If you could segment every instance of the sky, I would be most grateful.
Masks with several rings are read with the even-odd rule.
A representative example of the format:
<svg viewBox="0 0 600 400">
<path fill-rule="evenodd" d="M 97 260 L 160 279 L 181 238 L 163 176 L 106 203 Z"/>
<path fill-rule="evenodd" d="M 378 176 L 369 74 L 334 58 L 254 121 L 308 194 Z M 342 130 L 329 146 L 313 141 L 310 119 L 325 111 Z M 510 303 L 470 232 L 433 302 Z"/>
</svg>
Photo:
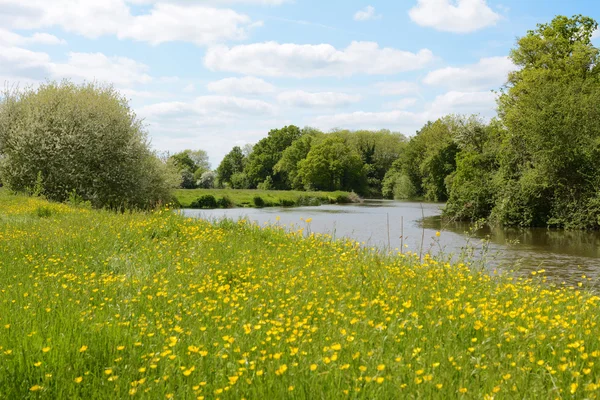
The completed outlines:
<svg viewBox="0 0 600 400">
<path fill-rule="evenodd" d="M 11 87 L 35 86 L 46 81 L 68 79 L 77 82 L 110 83 L 129 99 L 131 106 L 144 121 L 153 149 L 172 152 L 190 148 L 206 150 L 214 169 L 233 146 L 257 142 L 272 129 L 291 124 L 315 127 L 327 132 L 332 129 L 388 129 L 411 136 L 428 121 L 449 114 L 479 114 L 486 119 L 495 116 L 495 94 L 515 67 L 507 57 L 519 36 L 556 16 L 581 14 L 596 18 L 600 13 L 600 1 L 587 0 L 150 0 L 0 0 L 0 82 Z"/>
</svg>

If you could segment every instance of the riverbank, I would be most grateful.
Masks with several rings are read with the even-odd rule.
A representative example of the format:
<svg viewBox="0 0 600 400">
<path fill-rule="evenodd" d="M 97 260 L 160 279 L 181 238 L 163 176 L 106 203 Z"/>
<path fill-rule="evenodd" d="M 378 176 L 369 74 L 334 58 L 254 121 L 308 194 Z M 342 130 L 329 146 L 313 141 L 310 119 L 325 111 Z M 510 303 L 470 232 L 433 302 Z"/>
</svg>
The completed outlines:
<svg viewBox="0 0 600 400">
<path fill-rule="evenodd" d="M 182 208 L 208 208 L 255 207 L 261 208 L 264 207 L 273 207 L 280 206 L 284 207 L 307 206 L 314 206 L 324 204 L 339 204 L 359 202 L 360 198 L 354 193 L 341 191 L 331 192 L 282 191 L 272 190 L 242 189 L 179 189 L 174 191 L 174 195 L 177 201 Z"/>
<path fill-rule="evenodd" d="M 466 266 L 444 264 L 425 256 L 423 261 L 410 254 L 393 256 L 362 250 L 355 242 L 333 241 L 327 236 L 305 236 L 309 223 L 290 233 L 276 226 L 263 229 L 247 222 L 226 220 L 216 224 L 180 216 L 168 210 L 151 213 L 112 213 L 49 203 L 38 199 L 0 195 L 0 398 L 123 398 L 132 395 L 147 398 L 400 398 L 523 398 L 594 398 L 598 393 L 600 376 L 599 298 L 584 288 L 548 285 L 542 271 L 523 280 L 471 270 Z"/>
</svg>

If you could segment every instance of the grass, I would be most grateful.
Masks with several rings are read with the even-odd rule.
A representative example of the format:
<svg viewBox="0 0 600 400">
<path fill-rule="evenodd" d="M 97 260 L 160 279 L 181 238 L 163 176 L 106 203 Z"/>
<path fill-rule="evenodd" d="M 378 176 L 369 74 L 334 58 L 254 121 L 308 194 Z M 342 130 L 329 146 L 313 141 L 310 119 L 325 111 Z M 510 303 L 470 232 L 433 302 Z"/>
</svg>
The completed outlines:
<svg viewBox="0 0 600 400">
<path fill-rule="evenodd" d="M 262 229 L 243 220 L 214 223 L 184 218 L 170 211 L 117 214 L 48 203 L 40 199 L 10 196 L 0 192 L 0 398 L 95 399 L 120 398 L 167 399 L 227 399 L 438 398 L 449 399 L 596 398 L 600 387 L 599 297 L 585 289 L 549 286 L 541 272 L 529 278 L 514 278 L 470 270 L 466 265 L 448 265 L 427 257 L 421 262 L 413 255 L 387 255 L 362 250 L 356 243 L 307 234 L 308 229 L 286 232 L 276 226 Z"/>
<path fill-rule="evenodd" d="M 352 202 L 353 196 L 348 192 L 339 191 L 333 192 L 315 192 L 293 191 L 260 190 L 252 189 L 179 189 L 174 192 L 176 198 L 182 207 L 187 208 L 196 200 L 202 196 L 207 195 L 211 195 L 218 199 L 226 196 L 230 198 L 236 207 L 255 207 L 254 198 L 259 195 L 265 202 L 267 206 L 276 205 L 280 205 L 282 200 L 293 203 L 295 205 L 314 205 L 330 203 L 347 202 Z"/>
</svg>

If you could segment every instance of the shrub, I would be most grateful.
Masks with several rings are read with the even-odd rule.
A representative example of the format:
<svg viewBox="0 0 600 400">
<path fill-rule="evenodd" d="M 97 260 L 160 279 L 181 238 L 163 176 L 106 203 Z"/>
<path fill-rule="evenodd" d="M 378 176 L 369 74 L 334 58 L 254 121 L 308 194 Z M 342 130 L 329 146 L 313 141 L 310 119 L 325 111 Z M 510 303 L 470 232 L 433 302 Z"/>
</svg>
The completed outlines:
<svg viewBox="0 0 600 400">
<path fill-rule="evenodd" d="M 203 195 L 191 203 L 190 207 L 192 208 L 201 209 L 211 209 L 218 208 L 218 204 L 217 201 L 213 195 Z"/>
<path fill-rule="evenodd" d="M 43 195 L 49 199 L 62 202 L 68 199 L 73 190 L 85 201 L 90 201 L 94 207 L 105 207 L 115 209 L 152 207 L 169 200 L 171 187 L 175 184 L 173 175 L 150 149 L 146 132 L 141 121 L 130 108 L 125 98 L 111 87 L 94 84 L 76 85 L 67 81 L 60 83 L 46 83 L 35 89 L 4 92 L 0 97 L 0 176 L 5 185 L 15 192 L 26 192 L 36 184 L 39 175 Z"/>
<path fill-rule="evenodd" d="M 253 201 L 254 205 L 258 208 L 261 208 L 265 206 L 265 201 L 259 196 L 255 196 L 253 199 Z"/>
<path fill-rule="evenodd" d="M 217 206 L 220 208 L 232 208 L 234 205 L 233 201 L 227 196 L 223 196 L 222 198 L 217 201 Z"/>
<path fill-rule="evenodd" d="M 296 204 L 293 200 L 281 199 L 280 200 L 280 205 L 283 207 L 294 207 Z"/>
</svg>

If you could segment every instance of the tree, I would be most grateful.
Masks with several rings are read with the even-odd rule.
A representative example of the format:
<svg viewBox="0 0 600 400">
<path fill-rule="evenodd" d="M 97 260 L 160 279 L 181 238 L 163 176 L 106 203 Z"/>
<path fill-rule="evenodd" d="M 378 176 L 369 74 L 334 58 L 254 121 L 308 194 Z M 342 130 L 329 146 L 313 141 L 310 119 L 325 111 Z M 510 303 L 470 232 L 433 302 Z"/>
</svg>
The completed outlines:
<svg viewBox="0 0 600 400">
<path fill-rule="evenodd" d="M 360 155 L 355 151 L 345 142 L 343 138 L 332 135 L 327 135 L 323 140 L 313 146 L 304 160 L 300 161 L 299 166 L 299 173 L 306 189 L 334 191 L 337 190 L 356 191 L 359 193 L 364 193 L 366 186 L 366 175 Z"/>
<path fill-rule="evenodd" d="M 511 74 L 499 100 L 499 115 L 506 130 L 501 139 L 498 175 L 496 179 L 499 198 L 491 213 L 491 218 L 501 224 L 528 226 L 552 226 L 580 228 L 598 228 L 600 176 L 600 111 L 597 105 L 600 98 L 600 70 L 599 49 L 593 46 L 590 40 L 598 25 L 593 19 L 579 15 L 571 18 L 559 16 L 547 24 L 541 24 L 518 40 L 516 48 L 511 51 L 510 58 L 520 68 Z"/>
<path fill-rule="evenodd" d="M 193 150 L 187 149 L 169 157 L 169 162 L 173 164 L 176 169 L 181 173 L 181 187 L 185 189 L 191 189 L 195 188 L 197 182 L 205 172 L 210 171 L 210 165 L 206 151 L 202 150 Z"/>
<path fill-rule="evenodd" d="M 296 190 L 304 190 L 304 184 L 302 177 L 299 173 L 300 166 L 300 162 L 308 156 L 313 143 L 318 137 L 322 137 L 323 133 L 311 131 L 293 142 L 290 146 L 286 148 L 277 164 L 274 166 L 273 170 L 276 174 L 285 175 L 291 189 Z"/>
<path fill-rule="evenodd" d="M 239 146 L 235 146 L 223 159 L 216 171 L 218 179 L 222 186 L 224 183 L 231 184 L 233 175 L 236 174 L 242 173 L 244 169 L 244 165 L 246 160 L 242 152 L 242 150 Z"/>
<path fill-rule="evenodd" d="M 44 195 L 51 200 L 65 201 L 73 192 L 96 207 L 119 209 L 138 207 L 147 208 L 170 200 L 170 190 L 174 180 L 173 175 L 151 150 L 142 123 L 128 105 L 126 99 L 111 87 L 94 84 L 76 85 L 67 81 L 42 84 L 37 90 L 6 91 L 0 101 L 0 174 L 4 183 L 14 191 L 26 191 L 34 186 L 39 178 Z"/>
<path fill-rule="evenodd" d="M 298 127 L 291 125 L 278 129 L 271 130 L 266 138 L 261 139 L 253 148 L 252 152 L 248 158 L 247 166 L 244 170 L 250 183 L 251 187 L 256 188 L 259 183 L 264 182 L 270 175 L 275 189 L 289 189 L 290 186 L 286 176 L 280 172 L 274 172 L 274 168 L 281 158 L 283 153 L 293 142 L 301 137 L 303 133 Z"/>
</svg>

